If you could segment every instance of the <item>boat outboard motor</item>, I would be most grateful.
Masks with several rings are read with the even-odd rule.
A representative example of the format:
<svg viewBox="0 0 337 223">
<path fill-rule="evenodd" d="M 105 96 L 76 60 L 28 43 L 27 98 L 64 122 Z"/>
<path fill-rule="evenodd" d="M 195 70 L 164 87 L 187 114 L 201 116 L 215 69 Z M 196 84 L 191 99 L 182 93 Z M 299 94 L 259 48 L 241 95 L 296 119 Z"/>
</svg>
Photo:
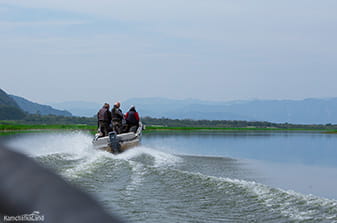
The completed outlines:
<svg viewBox="0 0 337 223">
<path fill-rule="evenodd" d="M 110 144 L 109 144 L 111 149 L 113 153 L 117 153 L 121 152 L 120 149 L 119 138 L 118 140 L 117 135 L 115 131 L 113 131 L 109 133 Z"/>
</svg>

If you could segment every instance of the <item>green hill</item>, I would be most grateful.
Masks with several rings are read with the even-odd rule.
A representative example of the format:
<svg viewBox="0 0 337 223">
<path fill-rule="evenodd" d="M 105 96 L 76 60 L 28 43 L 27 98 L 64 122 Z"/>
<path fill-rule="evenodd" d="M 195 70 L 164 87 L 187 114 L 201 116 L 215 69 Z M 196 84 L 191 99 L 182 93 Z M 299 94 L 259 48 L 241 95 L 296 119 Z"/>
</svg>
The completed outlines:
<svg viewBox="0 0 337 223">
<path fill-rule="evenodd" d="M 0 90 L 0 120 L 19 120 L 25 117 L 25 112 L 22 110 L 20 108 L 17 104 L 6 92 L 1 89 Z"/>
<path fill-rule="evenodd" d="M 12 107 L 16 107 L 19 108 L 16 102 L 4 91 L 0 88 L 0 105 L 4 105 Z"/>
<path fill-rule="evenodd" d="M 48 105 L 44 105 L 33 102 L 26 99 L 25 98 L 13 95 L 9 95 L 16 103 L 22 110 L 30 114 L 50 115 L 63 116 L 71 117 L 72 115 L 71 113 L 65 110 L 61 110 L 55 109 L 52 107 Z"/>
</svg>

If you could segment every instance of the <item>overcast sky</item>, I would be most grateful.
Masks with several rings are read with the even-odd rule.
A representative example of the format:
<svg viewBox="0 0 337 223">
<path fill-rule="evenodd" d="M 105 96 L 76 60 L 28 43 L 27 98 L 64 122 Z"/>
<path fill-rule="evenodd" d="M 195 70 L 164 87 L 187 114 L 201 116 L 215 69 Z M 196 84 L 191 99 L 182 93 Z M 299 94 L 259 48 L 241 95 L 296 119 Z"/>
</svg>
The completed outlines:
<svg viewBox="0 0 337 223">
<path fill-rule="evenodd" d="M 68 101 L 89 101 L 101 103 L 138 97 L 164 97 L 178 99 L 190 98 L 222 101 L 242 99 L 292 99 L 337 97 L 337 0 L 284 0 L 280 1 L 266 0 L 172 0 L 168 1 L 152 0 L 133 1 L 127 0 L 0 0 L 0 87 L 8 93 L 24 97 L 35 102 L 46 103 Z"/>
</svg>

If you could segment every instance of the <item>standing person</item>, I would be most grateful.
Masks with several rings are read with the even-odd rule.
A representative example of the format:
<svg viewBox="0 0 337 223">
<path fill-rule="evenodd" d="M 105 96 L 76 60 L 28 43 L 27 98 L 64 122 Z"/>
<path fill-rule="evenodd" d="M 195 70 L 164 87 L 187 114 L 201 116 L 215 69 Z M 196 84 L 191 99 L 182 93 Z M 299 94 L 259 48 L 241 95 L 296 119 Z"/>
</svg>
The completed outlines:
<svg viewBox="0 0 337 223">
<path fill-rule="evenodd" d="M 111 111 L 112 121 L 112 126 L 114 131 L 118 134 L 120 134 L 122 131 L 122 123 L 124 116 L 121 109 L 120 108 L 120 102 L 116 102 L 114 105 L 114 106 Z"/>
<path fill-rule="evenodd" d="M 125 118 L 127 126 L 127 132 L 131 131 L 136 132 L 139 126 L 139 122 L 140 120 L 139 115 L 135 108 L 135 106 L 131 106 L 129 110 L 125 115 Z"/>
<path fill-rule="evenodd" d="M 109 124 L 110 126 L 111 120 L 111 114 L 109 110 L 110 107 L 108 103 L 105 103 L 102 108 L 98 111 L 97 116 L 98 121 L 99 125 L 99 129 L 100 131 L 103 135 L 103 137 L 108 135 L 108 132 L 111 130 Z"/>
</svg>

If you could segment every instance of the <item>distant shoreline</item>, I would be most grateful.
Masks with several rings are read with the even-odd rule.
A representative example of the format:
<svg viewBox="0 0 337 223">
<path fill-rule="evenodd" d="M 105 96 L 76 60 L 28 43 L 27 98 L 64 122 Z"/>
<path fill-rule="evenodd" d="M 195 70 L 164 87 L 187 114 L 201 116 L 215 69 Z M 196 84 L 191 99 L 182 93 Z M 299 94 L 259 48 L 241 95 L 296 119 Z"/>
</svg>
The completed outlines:
<svg viewBox="0 0 337 223">
<path fill-rule="evenodd" d="M 166 131 L 212 131 L 217 132 L 238 131 L 280 131 L 284 132 L 289 131 L 300 131 L 311 132 L 332 133 L 337 133 L 337 130 L 333 129 L 329 130 L 325 129 L 315 129 L 295 128 L 266 128 L 246 127 L 247 128 L 233 127 L 224 128 L 218 127 L 169 127 L 147 126 L 145 132 Z"/>
<path fill-rule="evenodd" d="M 273 128 L 275 127 L 268 128 L 246 127 L 245 128 L 239 127 L 227 127 L 229 128 L 221 127 L 179 127 L 157 126 L 153 126 L 149 125 L 151 126 L 146 126 L 145 132 L 153 132 L 158 131 L 162 132 L 165 131 L 214 131 L 218 132 L 227 131 L 283 131 L 301 131 L 329 133 L 337 133 L 337 129 L 317 129 L 295 128 Z M 40 125 L 34 124 L 36 125 L 14 124 L 15 125 L 7 124 L 0 124 L 0 132 L 26 132 L 33 131 L 56 130 L 87 130 L 91 132 L 95 132 L 97 130 L 97 126 L 77 124 L 73 125 L 68 125 L 64 124 L 60 125 Z"/>
<path fill-rule="evenodd" d="M 80 125 L 82 124 L 76 125 L 64 125 L 66 124 L 58 125 L 36 125 L 38 124 L 33 125 L 17 124 L 13 125 L 9 124 L 10 125 L 4 124 L 0 124 L 0 131 L 8 131 L 27 130 L 93 130 L 97 129 L 97 127 L 88 125 Z"/>
</svg>

